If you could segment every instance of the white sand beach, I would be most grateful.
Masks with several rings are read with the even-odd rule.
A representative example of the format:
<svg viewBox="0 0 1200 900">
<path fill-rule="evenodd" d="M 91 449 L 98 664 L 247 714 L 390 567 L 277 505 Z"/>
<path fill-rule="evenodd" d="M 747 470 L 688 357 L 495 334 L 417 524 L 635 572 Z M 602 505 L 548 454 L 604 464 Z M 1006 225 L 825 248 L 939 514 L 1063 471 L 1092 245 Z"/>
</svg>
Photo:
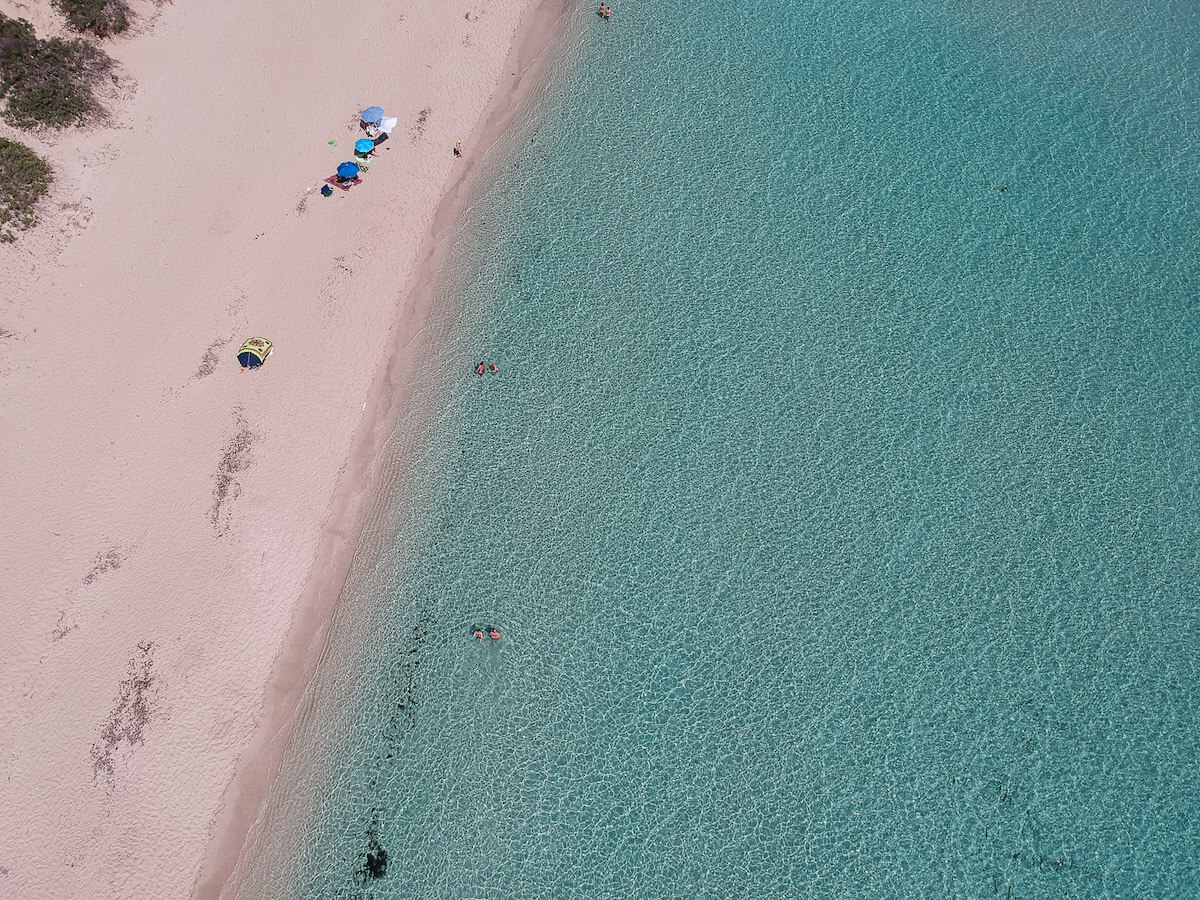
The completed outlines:
<svg viewBox="0 0 1200 900">
<path fill-rule="evenodd" d="M 565 12 L 566 0 L 420 0 L 403 6 L 368 0 L 340 21 L 326 4 L 145 3 L 133 33 L 103 45 L 118 61 L 107 126 L 29 137 L 4 126 L 0 134 L 27 143 L 54 164 L 57 180 L 39 228 L 0 250 L 0 509 L 0 744 L 4 750 L 0 783 L 0 897 L 219 897 L 269 784 L 297 701 L 313 670 L 372 488 L 371 462 L 400 410 L 432 302 L 429 283 L 470 186 L 470 170 L 503 129 Z M 317 191 L 359 137 L 358 111 L 376 103 L 399 122 L 359 186 L 324 199 Z M 58 20 L 48 0 L 0 0 L 0 11 L 32 20 L 44 37 Z M 235 351 L 251 335 L 274 340 L 276 351 L 258 371 L 242 372 Z"/>
</svg>

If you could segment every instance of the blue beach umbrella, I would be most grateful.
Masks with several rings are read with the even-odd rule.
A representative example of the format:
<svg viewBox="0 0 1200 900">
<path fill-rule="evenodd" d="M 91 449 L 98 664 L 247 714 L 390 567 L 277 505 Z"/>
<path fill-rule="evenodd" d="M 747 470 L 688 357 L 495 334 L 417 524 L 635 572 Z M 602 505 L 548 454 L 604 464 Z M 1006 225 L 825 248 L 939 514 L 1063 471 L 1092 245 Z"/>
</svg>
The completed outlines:
<svg viewBox="0 0 1200 900">
<path fill-rule="evenodd" d="M 369 153 L 375 146 L 373 141 L 366 138 L 356 140 L 354 147 L 354 151 L 361 153 Z"/>
<path fill-rule="evenodd" d="M 367 107 L 362 113 L 361 116 L 362 121 L 368 124 L 378 124 L 382 121 L 384 114 L 383 108 L 377 106 Z"/>
<path fill-rule="evenodd" d="M 337 175 L 341 178 L 354 178 L 358 176 L 360 168 L 355 162 L 342 162 L 337 168 Z"/>
</svg>

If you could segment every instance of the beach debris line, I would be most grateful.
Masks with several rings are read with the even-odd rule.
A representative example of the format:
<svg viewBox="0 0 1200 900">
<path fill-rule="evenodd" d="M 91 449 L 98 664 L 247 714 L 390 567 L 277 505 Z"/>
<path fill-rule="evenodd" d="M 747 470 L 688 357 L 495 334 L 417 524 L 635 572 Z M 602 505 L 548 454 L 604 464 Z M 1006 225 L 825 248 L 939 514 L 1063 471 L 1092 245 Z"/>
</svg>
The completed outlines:
<svg viewBox="0 0 1200 900">
<path fill-rule="evenodd" d="M 120 568 L 126 557 L 118 545 L 113 545 L 107 549 L 99 552 L 95 555 L 91 567 L 81 581 L 84 586 L 90 585 L 98 577 L 110 571 L 114 571 Z"/>
<path fill-rule="evenodd" d="M 217 371 L 222 357 L 221 351 L 230 341 L 232 337 L 219 337 L 210 343 L 206 350 L 192 379 L 197 380 L 210 376 Z"/>
<path fill-rule="evenodd" d="M 255 437 L 239 406 L 234 411 L 235 432 L 223 451 L 214 476 L 213 503 L 208 512 L 208 517 L 219 538 L 228 533 L 231 527 L 231 506 L 242 493 L 239 476 L 249 468 L 252 461 L 251 452 Z"/>
<path fill-rule="evenodd" d="M 243 369 L 254 369 L 263 365 L 268 357 L 273 351 L 273 344 L 270 340 L 259 337 L 253 337 L 246 340 L 241 346 L 237 354 L 237 358 Z"/>
<path fill-rule="evenodd" d="M 422 137 L 429 117 L 432 111 L 431 107 L 426 107 L 419 111 L 419 113 L 414 128 L 412 140 L 414 144 Z"/>
<path fill-rule="evenodd" d="M 102 784 L 109 794 L 115 788 L 118 762 L 127 759 L 134 746 L 144 743 L 145 732 L 156 706 L 157 684 L 153 669 L 154 642 L 144 641 L 137 645 L 137 653 L 127 662 L 127 677 L 119 683 L 116 702 L 97 740 L 91 748 L 94 781 Z"/>
</svg>

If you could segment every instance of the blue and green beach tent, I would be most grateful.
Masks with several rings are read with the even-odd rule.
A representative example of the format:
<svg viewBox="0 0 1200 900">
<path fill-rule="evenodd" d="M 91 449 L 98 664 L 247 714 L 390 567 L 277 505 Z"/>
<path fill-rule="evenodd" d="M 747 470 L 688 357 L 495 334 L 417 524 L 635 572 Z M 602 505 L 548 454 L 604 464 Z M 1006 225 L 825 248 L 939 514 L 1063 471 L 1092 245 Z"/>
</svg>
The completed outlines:
<svg viewBox="0 0 1200 900">
<path fill-rule="evenodd" d="M 237 357 L 240 364 L 245 368 L 257 368 L 263 364 L 272 351 L 273 343 L 269 340 L 259 337 L 252 337 L 244 342 L 239 351 Z"/>
</svg>

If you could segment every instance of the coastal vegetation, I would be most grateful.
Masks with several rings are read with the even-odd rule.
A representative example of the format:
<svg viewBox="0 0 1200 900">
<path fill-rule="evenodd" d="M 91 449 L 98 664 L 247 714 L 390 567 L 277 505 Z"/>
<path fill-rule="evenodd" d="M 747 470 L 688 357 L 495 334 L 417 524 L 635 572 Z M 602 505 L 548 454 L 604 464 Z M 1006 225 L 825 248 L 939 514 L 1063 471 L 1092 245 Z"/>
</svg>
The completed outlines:
<svg viewBox="0 0 1200 900">
<path fill-rule="evenodd" d="M 37 39 L 32 24 L 22 19 L 12 19 L 0 13 L 0 98 L 8 99 L 2 116 L 14 126 L 27 128 L 37 126 L 61 127 L 82 124 L 100 112 L 101 107 L 93 92 L 93 83 L 112 68 L 112 60 L 105 52 L 81 40 Z"/>
<path fill-rule="evenodd" d="M 52 171 L 49 165 L 31 150 L 20 143 L 0 137 L 0 243 L 10 243 L 15 240 L 16 232 L 32 227 L 36 222 L 36 203 L 47 191 L 52 179 Z"/>
<path fill-rule="evenodd" d="M 131 12 L 125 0 L 55 0 L 55 4 L 64 16 L 69 26 L 77 31 L 90 33 L 101 38 L 117 34 L 126 30 L 130 26 Z"/>
</svg>

